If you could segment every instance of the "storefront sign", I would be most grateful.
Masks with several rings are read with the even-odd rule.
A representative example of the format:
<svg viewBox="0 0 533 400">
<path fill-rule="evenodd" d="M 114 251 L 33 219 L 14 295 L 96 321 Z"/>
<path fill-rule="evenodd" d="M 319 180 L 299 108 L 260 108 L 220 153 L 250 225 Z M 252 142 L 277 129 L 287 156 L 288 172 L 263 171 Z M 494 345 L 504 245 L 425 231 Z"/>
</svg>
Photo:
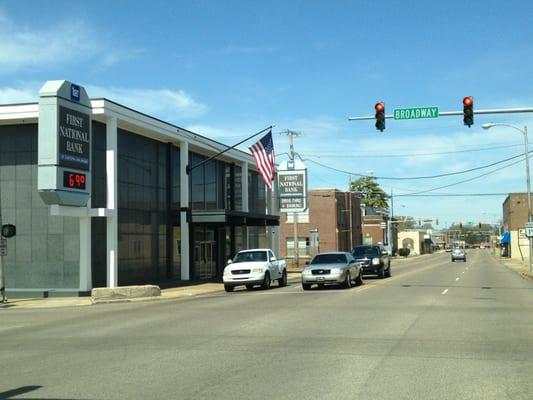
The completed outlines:
<svg viewBox="0 0 533 400">
<path fill-rule="evenodd" d="M 278 169 L 278 191 L 280 210 L 282 212 L 304 212 L 307 208 L 307 171 L 304 164 L 299 161 L 290 160 L 282 163 Z"/>
<path fill-rule="evenodd" d="M 91 194 L 91 106 L 90 101 L 84 88 L 67 81 L 47 81 L 40 92 L 38 131 L 38 188 L 40 196 L 46 204 L 55 204 L 73 206 L 86 206 Z"/>
</svg>

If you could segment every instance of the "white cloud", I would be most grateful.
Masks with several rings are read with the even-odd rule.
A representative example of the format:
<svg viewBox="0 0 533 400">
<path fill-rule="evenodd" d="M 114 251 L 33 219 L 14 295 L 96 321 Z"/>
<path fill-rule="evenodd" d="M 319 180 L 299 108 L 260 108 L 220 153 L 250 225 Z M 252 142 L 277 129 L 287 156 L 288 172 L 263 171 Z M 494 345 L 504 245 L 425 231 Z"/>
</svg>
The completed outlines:
<svg viewBox="0 0 533 400">
<path fill-rule="evenodd" d="M 5 88 L 0 88 L 0 104 L 12 104 L 19 103 L 36 102 L 38 99 L 38 89 L 31 87 L 18 88 L 12 87 L 7 87 Z"/>
<path fill-rule="evenodd" d="M 126 50 L 118 52 L 111 49 L 116 46 L 107 45 L 102 38 L 82 21 L 53 24 L 49 27 L 43 28 L 37 28 L 28 25 L 24 25 L 20 22 L 16 23 L 0 12 L 0 72 L 7 73 L 23 70 L 41 69 L 46 66 L 52 66 L 78 63 L 84 60 L 92 59 L 92 64 L 98 66 L 108 66 L 116 63 L 121 60 L 130 58 L 139 54 L 139 50 Z"/>
<path fill-rule="evenodd" d="M 190 95 L 182 90 L 173 90 L 166 88 L 156 89 L 122 88 L 108 88 L 92 85 L 84 85 L 90 97 L 95 98 L 105 97 L 120 104 L 150 115 L 166 120 L 179 123 L 179 119 L 196 118 L 205 114 L 208 110 L 207 106 L 197 101 Z M 43 83 L 25 83 L 18 86 L 0 88 L 0 104 L 8 104 L 30 102 L 38 102 L 39 91 Z"/>
<path fill-rule="evenodd" d="M 91 98 L 105 97 L 120 104 L 159 118 L 174 121 L 185 118 L 196 118 L 205 114 L 208 110 L 207 106 L 197 101 L 190 95 L 182 90 L 172 90 L 167 88 L 157 89 L 125 88 L 106 88 L 98 86 L 87 85 L 86 88 Z"/>
</svg>

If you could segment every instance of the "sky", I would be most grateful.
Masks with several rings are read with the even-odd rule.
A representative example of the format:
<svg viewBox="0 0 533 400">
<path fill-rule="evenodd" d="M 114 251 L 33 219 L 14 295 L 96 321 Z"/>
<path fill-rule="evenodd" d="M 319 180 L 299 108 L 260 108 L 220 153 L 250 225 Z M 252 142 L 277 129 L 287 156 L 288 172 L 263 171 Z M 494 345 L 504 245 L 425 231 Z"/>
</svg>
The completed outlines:
<svg viewBox="0 0 533 400">
<path fill-rule="evenodd" d="M 347 1 L 98 1 L 38 1 L 0 0 L 0 104 L 37 101 L 39 88 L 48 80 L 67 79 L 85 87 L 90 97 L 104 97 L 231 146 L 272 124 L 277 163 L 288 159 L 288 130 L 299 132 L 294 141 L 295 150 L 308 168 L 308 188 L 348 188 L 349 181 L 363 175 L 375 176 L 382 189 L 393 194 L 393 214 L 433 221 L 434 227 L 445 228 L 454 223 L 497 223 L 502 217 L 502 205 L 507 193 L 526 192 L 526 177 L 524 157 L 510 158 L 524 153 L 524 135 L 517 129 L 499 126 L 485 131 L 480 126 L 489 122 L 510 124 L 521 130 L 533 125 L 533 113 L 475 115 L 473 127 L 463 126 L 462 115 L 404 121 L 387 119 L 384 132 L 376 131 L 373 120 L 349 121 L 348 117 L 373 116 L 375 102 L 385 101 L 387 115 L 400 108 L 438 106 L 440 111 L 462 111 L 463 96 L 474 97 L 474 110 L 533 107 L 533 23 L 533 1 L 449 1 L 445 2 Z M 245 151 L 254 139 L 240 147 Z M 410 179 L 440 175 L 436 178 Z"/>
</svg>

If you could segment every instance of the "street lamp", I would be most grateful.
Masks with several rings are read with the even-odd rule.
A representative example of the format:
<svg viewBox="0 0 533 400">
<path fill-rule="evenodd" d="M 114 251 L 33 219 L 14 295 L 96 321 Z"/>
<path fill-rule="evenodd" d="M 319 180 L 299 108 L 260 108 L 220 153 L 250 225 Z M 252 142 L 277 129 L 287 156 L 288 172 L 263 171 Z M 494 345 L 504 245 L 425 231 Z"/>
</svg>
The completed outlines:
<svg viewBox="0 0 533 400">
<path fill-rule="evenodd" d="M 524 139 L 525 155 L 526 167 L 527 189 L 528 211 L 528 223 L 532 223 L 531 200 L 530 178 L 529 165 L 529 158 L 528 141 L 527 126 L 524 126 L 523 130 L 516 126 L 510 124 L 502 123 L 488 123 L 482 125 L 482 128 L 486 130 L 496 126 L 503 126 L 508 127 L 514 129 L 518 131 L 523 135 Z M 530 272 L 533 272 L 532 255 L 532 242 L 531 237 L 528 237 L 529 245 L 529 262 Z"/>
</svg>

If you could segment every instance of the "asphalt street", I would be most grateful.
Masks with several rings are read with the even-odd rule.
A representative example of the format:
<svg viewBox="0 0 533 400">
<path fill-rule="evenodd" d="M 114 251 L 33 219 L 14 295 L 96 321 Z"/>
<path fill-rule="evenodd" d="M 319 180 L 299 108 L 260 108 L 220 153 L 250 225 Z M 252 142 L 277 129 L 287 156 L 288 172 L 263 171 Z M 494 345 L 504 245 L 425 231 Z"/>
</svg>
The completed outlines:
<svg viewBox="0 0 533 400">
<path fill-rule="evenodd" d="M 393 261 L 391 278 L 381 280 L 367 277 L 364 285 L 346 290 L 335 287 L 303 291 L 299 284 L 268 290 L 222 292 L 176 300 L 77 307 L 0 310 L 0 399 L 356 399 L 462 399 L 516 399 L 531 400 L 533 394 L 533 283 L 500 265 L 487 250 L 470 250 L 466 262 L 451 262 L 449 252 Z"/>
</svg>

